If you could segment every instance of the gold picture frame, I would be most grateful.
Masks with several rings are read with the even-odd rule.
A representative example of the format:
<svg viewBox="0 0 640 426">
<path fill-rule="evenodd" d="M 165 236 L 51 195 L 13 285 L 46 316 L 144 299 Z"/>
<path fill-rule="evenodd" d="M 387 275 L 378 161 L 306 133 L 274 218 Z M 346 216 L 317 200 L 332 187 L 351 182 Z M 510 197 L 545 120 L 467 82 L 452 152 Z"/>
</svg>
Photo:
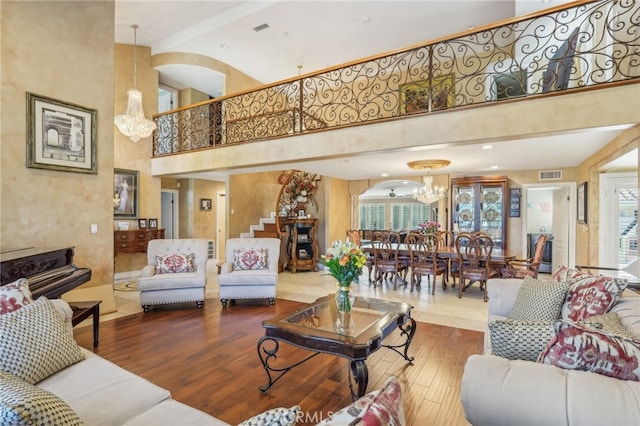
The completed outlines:
<svg viewBox="0 0 640 426">
<path fill-rule="evenodd" d="M 455 98 L 453 89 L 454 85 L 454 74 L 452 73 L 438 77 L 433 77 L 433 88 L 430 87 L 430 80 L 424 80 L 405 84 L 400 87 L 400 115 L 422 112 L 425 111 L 435 111 L 449 108 L 455 106 Z"/>
</svg>

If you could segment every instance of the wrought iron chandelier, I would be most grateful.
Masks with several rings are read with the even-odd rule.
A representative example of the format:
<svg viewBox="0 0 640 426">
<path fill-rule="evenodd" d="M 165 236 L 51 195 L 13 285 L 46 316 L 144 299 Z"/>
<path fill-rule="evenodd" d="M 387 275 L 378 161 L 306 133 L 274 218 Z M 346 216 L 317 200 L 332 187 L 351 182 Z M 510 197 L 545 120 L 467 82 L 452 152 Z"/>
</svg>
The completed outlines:
<svg viewBox="0 0 640 426">
<path fill-rule="evenodd" d="M 150 136 L 152 132 L 156 129 L 156 124 L 152 121 L 145 118 L 143 110 L 142 99 L 142 93 L 136 89 L 137 77 L 137 31 L 138 25 L 134 24 L 130 26 L 134 29 L 134 81 L 133 88 L 128 91 L 128 100 L 126 113 L 122 115 L 118 115 L 114 118 L 114 122 L 122 134 L 130 138 L 133 142 L 137 142 L 139 139 Z"/>
<path fill-rule="evenodd" d="M 441 160 L 420 160 L 407 163 L 408 166 L 413 170 L 427 170 L 427 175 L 422 178 L 423 187 L 414 190 L 413 199 L 414 199 L 425 204 L 431 204 L 438 201 L 445 196 L 445 188 L 441 187 L 433 186 L 433 177 L 428 173 L 433 169 L 443 168 L 450 164 L 450 160 Z"/>
</svg>

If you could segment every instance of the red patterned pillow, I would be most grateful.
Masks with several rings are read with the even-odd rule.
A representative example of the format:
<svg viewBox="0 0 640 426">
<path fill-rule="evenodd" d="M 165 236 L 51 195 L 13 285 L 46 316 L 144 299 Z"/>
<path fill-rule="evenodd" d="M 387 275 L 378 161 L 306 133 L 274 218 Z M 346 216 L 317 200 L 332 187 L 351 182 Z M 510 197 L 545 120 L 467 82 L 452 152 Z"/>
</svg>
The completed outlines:
<svg viewBox="0 0 640 426">
<path fill-rule="evenodd" d="M 268 269 L 267 262 L 267 249 L 260 249 L 256 250 L 250 249 L 248 250 L 233 250 L 234 257 L 233 262 L 233 270 L 263 270 Z"/>
<path fill-rule="evenodd" d="M 21 278 L 13 282 L 0 287 L 0 314 L 5 314 L 16 310 L 24 306 L 29 304 L 33 301 L 31 292 L 30 292 L 28 280 L 24 278 Z"/>
<path fill-rule="evenodd" d="M 565 369 L 588 371 L 624 380 L 640 381 L 640 339 L 630 338 L 608 333 L 588 326 L 567 321 L 557 321 L 554 326 L 556 330 L 556 336 L 551 339 L 545 349 L 538 358 L 538 362 L 553 365 Z"/>
<path fill-rule="evenodd" d="M 181 273 L 191 273 L 195 272 L 195 257 L 194 253 L 190 253 L 186 254 L 173 254 L 162 256 L 156 255 L 156 274 Z"/>
<path fill-rule="evenodd" d="M 626 287 L 627 281 L 609 277 L 590 275 L 586 275 L 575 280 L 569 287 L 565 304 L 562 310 L 562 318 L 574 321 L 580 321 L 592 316 L 607 313 L 617 301 Z"/>
</svg>

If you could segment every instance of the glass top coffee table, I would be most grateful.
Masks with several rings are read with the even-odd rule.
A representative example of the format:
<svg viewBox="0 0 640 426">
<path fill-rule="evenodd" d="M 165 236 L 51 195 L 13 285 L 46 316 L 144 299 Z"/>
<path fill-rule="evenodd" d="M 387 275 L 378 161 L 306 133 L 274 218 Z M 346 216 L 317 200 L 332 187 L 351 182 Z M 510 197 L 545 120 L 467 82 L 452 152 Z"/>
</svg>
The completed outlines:
<svg viewBox="0 0 640 426">
<path fill-rule="evenodd" d="M 322 353 L 343 357 L 349 360 L 349 385 L 353 399 L 364 396 L 368 382 L 368 370 L 365 362 L 368 356 L 383 346 L 399 353 L 407 362 L 412 362 L 414 358 L 408 356 L 408 350 L 416 329 L 416 322 L 410 316 L 411 305 L 405 303 L 391 302 L 372 298 L 356 297 L 351 313 L 339 319 L 334 294 L 321 298 L 301 309 L 279 315 L 262 323 L 265 330 L 265 336 L 260 339 L 257 346 L 259 356 L 268 377 L 268 383 L 258 388 L 264 393 L 285 374 L 294 368 Z M 300 361 L 285 367 L 274 368 L 270 363 L 275 359 L 281 341 L 314 353 Z M 405 341 L 398 345 L 385 345 L 381 342 L 397 328 Z M 357 384 L 357 391 L 354 391 L 352 380 Z"/>
</svg>

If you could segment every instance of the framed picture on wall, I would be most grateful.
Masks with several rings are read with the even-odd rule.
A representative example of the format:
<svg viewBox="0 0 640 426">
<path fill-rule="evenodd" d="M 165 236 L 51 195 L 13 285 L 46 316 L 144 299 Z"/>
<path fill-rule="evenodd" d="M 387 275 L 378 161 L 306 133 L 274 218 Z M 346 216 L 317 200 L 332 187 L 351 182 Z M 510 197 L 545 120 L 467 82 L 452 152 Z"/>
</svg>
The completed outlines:
<svg viewBox="0 0 640 426">
<path fill-rule="evenodd" d="M 96 156 L 97 110 L 88 108 L 27 92 L 27 167 L 52 170 L 93 174 L 97 174 Z"/>
<path fill-rule="evenodd" d="M 136 218 L 138 214 L 139 186 L 138 181 L 139 172 L 134 170 L 114 169 L 114 179 L 113 196 L 114 218 Z"/>
<path fill-rule="evenodd" d="M 580 224 L 587 224 L 587 181 L 577 186 L 577 222 Z"/>
<path fill-rule="evenodd" d="M 211 211 L 212 209 L 212 199 L 203 198 L 201 199 L 200 200 L 200 210 L 205 211 Z"/>
</svg>

